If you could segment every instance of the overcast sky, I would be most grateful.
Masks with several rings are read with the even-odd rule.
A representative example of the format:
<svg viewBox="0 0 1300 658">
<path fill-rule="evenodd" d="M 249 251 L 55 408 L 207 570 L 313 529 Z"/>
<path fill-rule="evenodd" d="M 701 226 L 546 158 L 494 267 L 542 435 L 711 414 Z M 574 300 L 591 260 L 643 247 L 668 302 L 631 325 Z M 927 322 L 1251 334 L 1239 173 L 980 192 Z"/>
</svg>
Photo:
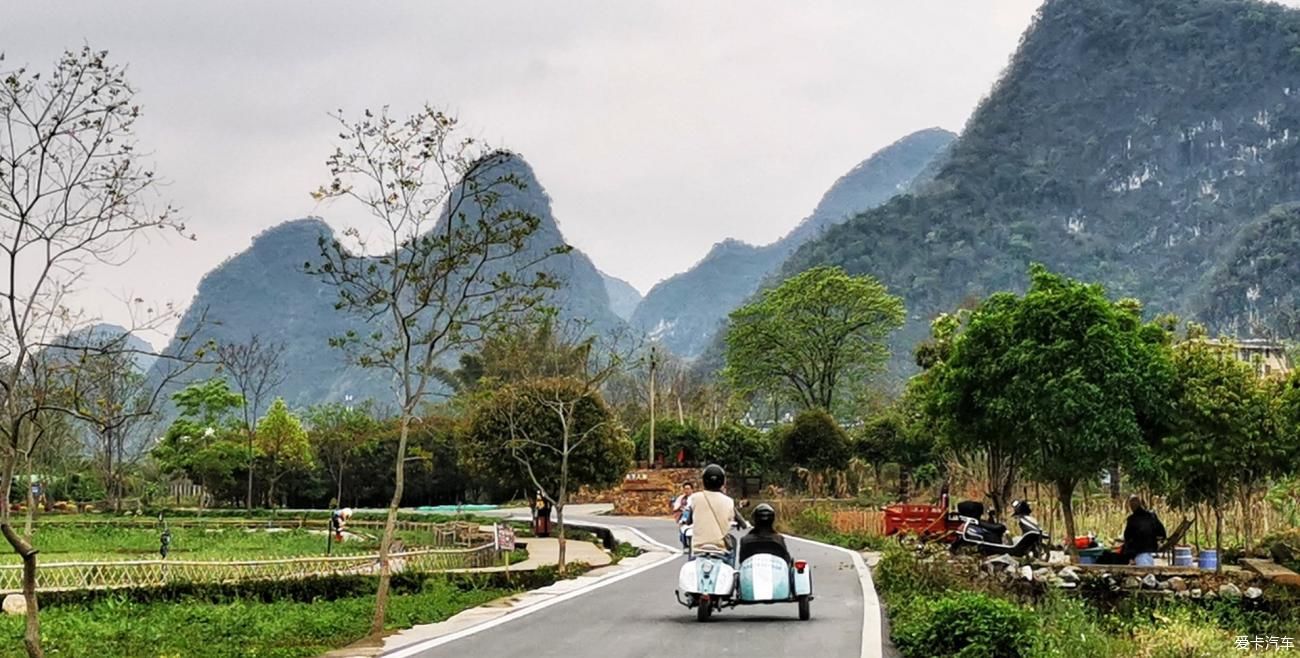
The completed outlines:
<svg viewBox="0 0 1300 658">
<path fill-rule="evenodd" d="M 130 265 L 94 274 L 80 298 L 91 311 L 121 321 L 119 298 L 128 295 L 186 306 L 203 274 L 246 246 L 255 234 L 282 221 L 316 213 L 337 227 L 363 220 L 354 206 L 318 206 L 307 192 L 327 179 L 323 163 L 336 133 L 326 112 L 387 105 L 406 115 L 425 101 L 455 111 L 479 136 L 519 152 L 531 163 L 550 196 L 563 233 L 602 269 L 646 291 L 657 282 L 691 266 L 724 237 L 764 244 L 782 235 L 809 213 L 830 183 L 868 155 L 911 131 L 937 125 L 957 132 L 1005 66 L 1040 0 L 913 0 L 821 2 L 535 2 L 140 2 L 2 2 L 0 6 L 0 44 L 6 63 L 48 70 L 60 50 L 88 44 L 127 64 L 145 111 L 139 134 L 199 241 L 157 240 L 141 245 Z"/>
</svg>

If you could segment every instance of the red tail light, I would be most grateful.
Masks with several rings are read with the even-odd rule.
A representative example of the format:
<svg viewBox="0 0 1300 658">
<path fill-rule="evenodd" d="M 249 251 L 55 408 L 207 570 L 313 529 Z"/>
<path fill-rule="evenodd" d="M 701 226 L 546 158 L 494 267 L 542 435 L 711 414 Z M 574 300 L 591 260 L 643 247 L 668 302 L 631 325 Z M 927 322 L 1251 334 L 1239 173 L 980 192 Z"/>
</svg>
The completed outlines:
<svg viewBox="0 0 1300 658">
<path fill-rule="evenodd" d="M 803 574 L 807 566 L 807 562 L 803 560 L 799 560 L 794 563 L 794 567 L 796 572 Z"/>
</svg>

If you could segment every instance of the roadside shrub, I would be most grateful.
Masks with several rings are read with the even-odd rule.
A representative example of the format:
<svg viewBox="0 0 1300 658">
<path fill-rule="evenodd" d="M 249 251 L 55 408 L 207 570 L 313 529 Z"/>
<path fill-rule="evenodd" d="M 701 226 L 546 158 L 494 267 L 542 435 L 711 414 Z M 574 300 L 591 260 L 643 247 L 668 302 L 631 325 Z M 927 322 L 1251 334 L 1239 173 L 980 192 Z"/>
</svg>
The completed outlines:
<svg viewBox="0 0 1300 658">
<path fill-rule="evenodd" d="M 932 597 L 951 590 L 968 588 L 968 584 L 960 582 L 950 565 L 937 562 L 923 562 L 917 559 L 914 553 L 895 544 L 887 547 L 873 572 L 876 585 L 891 607 L 905 603 L 905 598 L 916 597 Z"/>
<path fill-rule="evenodd" d="M 980 593 L 961 592 L 946 595 L 933 601 L 916 598 L 908 605 L 900 608 L 892 623 L 892 634 L 895 645 L 907 658 L 951 657 L 968 658 L 1018 658 L 1031 656 L 1035 621 L 1032 613 L 1010 602 Z"/>
</svg>

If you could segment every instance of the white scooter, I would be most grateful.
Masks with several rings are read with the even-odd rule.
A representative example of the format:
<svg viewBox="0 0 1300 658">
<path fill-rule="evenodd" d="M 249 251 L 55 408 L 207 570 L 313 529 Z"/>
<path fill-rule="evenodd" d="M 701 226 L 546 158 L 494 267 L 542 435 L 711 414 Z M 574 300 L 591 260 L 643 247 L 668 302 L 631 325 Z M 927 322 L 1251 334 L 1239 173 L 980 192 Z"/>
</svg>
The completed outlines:
<svg viewBox="0 0 1300 658">
<path fill-rule="evenodd" d="M 795 560 L 791 565 L 779 556 L 763 553 L 752 555 L 740 564 L 736 564 L 739 552 L 738 546 L 730 552 L 688 550 L 688 561 L 681 566 L 676 596 L 678 602 L 688 608 L 696 608 L 698 621 L 709 621 L 713 612 L 723 608 L 743 605 L 797 602 L 799 618 L 807 621 L 811 616 L 810 605 L 812 598 L 811 575 L 812 567 L 806 560 Z"/>
</svg>

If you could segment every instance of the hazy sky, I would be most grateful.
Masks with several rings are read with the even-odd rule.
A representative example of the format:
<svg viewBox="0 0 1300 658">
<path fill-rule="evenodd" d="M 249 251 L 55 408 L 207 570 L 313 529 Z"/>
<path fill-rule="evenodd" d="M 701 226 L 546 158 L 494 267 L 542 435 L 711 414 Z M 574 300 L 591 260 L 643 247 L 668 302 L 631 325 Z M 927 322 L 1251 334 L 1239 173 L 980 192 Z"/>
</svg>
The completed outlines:
<svg viewBox="0 0 1300 658">
<path fill-rule="evenodd" d="M 658 281 L 688 268 L 724 237 L 764 244 L 782 235 L 808 214 L 831 182 L 874 151 L 914 130 L 937 125 L 957 132 L 1008 61 L 1040 0 L 892 0 L 828 2 L 535 2 L 90 2 L 0 2 L 0 47 L 8 56 L 0 69 L 22 64 L 48 70 L 60 50 L 88 44 L 127 64 L 145 109 L 139 133 L 199 241 L 156 240 L 140 245 L 130 265 L 93 273 L 81 302 L 108 319 L 122 319 L 118 298 L 128 295 L 187 305 L 202 275 L 247 245 L 254 235 L 281 221 L 316 213 L 337 227 L 364 219 L 353 205 L 316 205 L 307 192 L 327 179 L 323 162 L 336 133 L 326 112 L 388 105 L 403 115 L 427 101 L 455 112 L 484 139 L 522 153 L 538 173 L 566 237 L 604 270 L 646 291 Z"/>
</svg>

